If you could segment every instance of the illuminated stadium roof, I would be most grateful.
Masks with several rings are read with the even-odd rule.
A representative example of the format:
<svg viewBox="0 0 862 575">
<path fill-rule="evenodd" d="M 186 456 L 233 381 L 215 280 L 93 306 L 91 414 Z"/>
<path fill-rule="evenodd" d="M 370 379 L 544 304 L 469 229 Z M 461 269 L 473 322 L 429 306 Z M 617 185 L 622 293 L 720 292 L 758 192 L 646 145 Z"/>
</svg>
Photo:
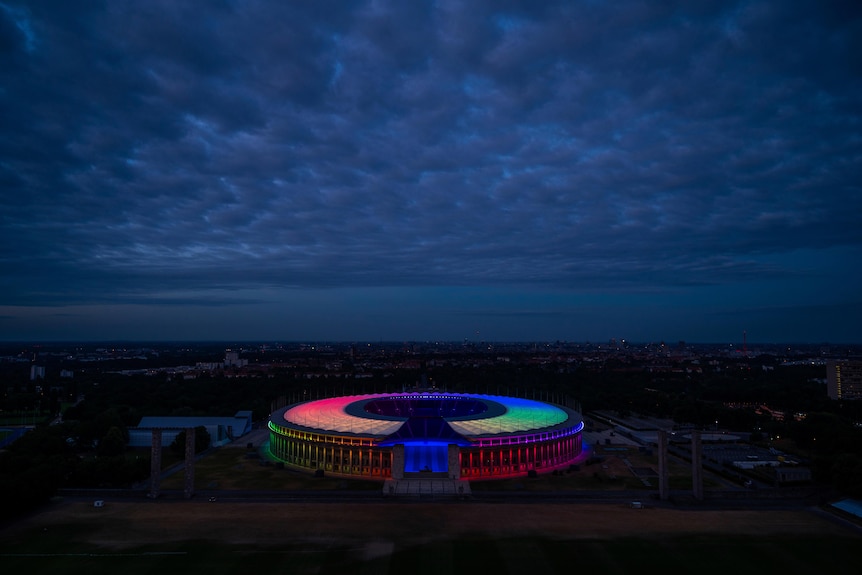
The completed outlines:
<svg viewBox="0 0 862 575">
<path fill-rule="evenodd" d="M 425 477 L 430 473 L 453 479 L 483 479 L 518 476 L 571 464 L 582 452 L 583 421 L 579 413 L 572 409 L 539 401 L 498 395 L 417 392 L 358 395 L 309 401 L 279 409 L 271 414 L 269 450 L 273 457 L 295 467 L 336 473 L 340 475 L 402 479 L 411 473 L 415 477 Z"/>
<path fill-rule="evenodd" d="M 574 425 L 569 411 L 540 401 L 503 396 L 475 394 L 417 393 L 375 394 L 339 397 L 307 402 L 286 409 L 283 415 L 285 421 L 296 426 L 339 433 L 384 437 L 396 434 L 405 423 L 424 409 L 431 416 L 441 417 L 456 433 L 466 438 L 521 433 L 551 428 L 563 424 Z"/>
</svg>

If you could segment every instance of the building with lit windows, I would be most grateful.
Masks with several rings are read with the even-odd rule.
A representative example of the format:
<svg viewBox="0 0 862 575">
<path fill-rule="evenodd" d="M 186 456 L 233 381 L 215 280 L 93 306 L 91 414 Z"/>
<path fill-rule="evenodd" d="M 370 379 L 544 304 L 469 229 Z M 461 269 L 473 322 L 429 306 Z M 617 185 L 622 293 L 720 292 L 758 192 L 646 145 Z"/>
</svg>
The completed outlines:
<svg viewBox="0 0 862 575">
<path fill-rule="evenodd" d="M 295 404 L 275 411 L 269 419 L 271 456 L 290 466 L 346 476 L 377 478 L 443 477 L 453 479 L 489 479 L 525 475 L 567 466 L 581 454 L 583 422 L 580 413 L 570 408 L 534 400 L 494 395 L 434 393 L 388 393 L 338 397 Z"/>
<path fill-rule="evenodd" d="M 827 362 L 827 393 L 830 399 L 841 400 L 862 400 L 862 361 L 856 360 L 833 360 Z"/>
</svg>

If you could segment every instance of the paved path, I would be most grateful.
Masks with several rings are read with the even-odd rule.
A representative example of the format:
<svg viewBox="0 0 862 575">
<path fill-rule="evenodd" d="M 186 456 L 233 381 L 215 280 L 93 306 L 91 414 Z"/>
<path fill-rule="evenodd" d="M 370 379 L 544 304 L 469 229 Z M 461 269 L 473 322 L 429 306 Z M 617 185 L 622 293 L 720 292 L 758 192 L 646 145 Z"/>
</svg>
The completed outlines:
<svg viewBox="0 0 862 575">
<path fill-rule="evenodd" d="M 616 445 L 641 446 L 642 444 L 633 439 L 623 436 L 619 433 L 611 429 L 599 431 L 583 431 L 582 434 L 583 441 L 588 445 L 592 446 L 605 445 Z"/>
<path fill-rule="evenodd" d="M 264 425 L 256 429 L 255 429 L 231 442 L 225 444 L 225 447 L 239 447 L 245 449 L 247 448 L 248 443 L 252 443 L 255 449 L 259 448 L 264 442 L 269 440 L 269 429 Z"/>
</svg>

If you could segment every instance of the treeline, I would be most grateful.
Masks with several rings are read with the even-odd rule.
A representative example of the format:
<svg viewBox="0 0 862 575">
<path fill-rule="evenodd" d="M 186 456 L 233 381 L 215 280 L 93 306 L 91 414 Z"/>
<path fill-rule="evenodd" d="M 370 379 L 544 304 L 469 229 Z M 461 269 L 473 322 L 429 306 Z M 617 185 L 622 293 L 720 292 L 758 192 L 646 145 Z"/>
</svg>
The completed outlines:
<svg viewBox="0 0 862 575">
<path fill-rule="evenodd" d="M 100 442 L 85 446 L 75 440 L 78 435 L 75 422 L 59 425 L 41 425 L 22 436 L 0 454 L 0 517 L 8 519 L 27 512 L 49 500 L 62 487 L 88 487 L 125 488 L 146 477 L 149 472 L 149 457 L 145 455 L 138 457 L 130 457 L 125 453 L 127 438 L 119 427 L 111 427 L 105 431 Z"/>
<path fill-rule="evenodd" d="M 810 454 L 816 480 L 854 496 L 862 496 L 862 402 L 838 402 L 827 399 L 822 366 L 796 366 L 762 369 L 760 360 L 720 369 L 658 371 L 610 361 L 600 366 L 572 363 L 466 365 L 370 371 L 358 380 L 349 361 L 343 359 L 340 376 L 307 378 L 303 372 L 287 369 L 255 377 L 205 376 L 187 380 L 180 376 L 129 376 L 107 373 L 92 373 L 76 376 L 73 389 L 85 399 L 64 411 L 62 425 L 40 425 L 0 454 L 0 504 L 5 515 L 21 513 L 46 500 L 61 487 L 125 487 L 148 477 L 149 454 L 127 450 L 128 432 L 144 416 L 229 416 L 240 410 L 251 410 L 256 421 L 265 420 L 278 397 L 290 402 L 338 395 L 401 391 L 423 385 L 444 391 L 511 395 L 556 401 L 570 399 L 579 403 L 583 411 L 607 410 L 672 419 L 678 424 L 710 429 L 717 420 L 723 429 L 760 434 L 764 439 L 779 436 L 792 439 L 800 449 Z M 785 414 L 783 422 L 754 411 L 760 404 Z"/>
</svg>

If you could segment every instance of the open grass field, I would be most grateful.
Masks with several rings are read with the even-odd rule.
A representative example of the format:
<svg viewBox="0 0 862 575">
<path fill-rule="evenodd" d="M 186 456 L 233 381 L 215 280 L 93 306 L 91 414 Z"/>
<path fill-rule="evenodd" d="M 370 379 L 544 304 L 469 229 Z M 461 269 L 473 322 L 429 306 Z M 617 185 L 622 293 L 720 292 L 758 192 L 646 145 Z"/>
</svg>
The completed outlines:
<svg viewBox="0 0 862 575">
<path fill-rule="evenodd" d="M 660 568 L 663 573 L 741 574 L 779 572 L 790 575 L 826 571 L 836 574 L 857 573 L 862 559 L 862 534 L 818 510 L 705 510 L 650 507 L 636 510 L 622 504 L 447 501 L 429 502 L 388 500 L 359 503 L 239 502 L 159 501 L 107 502 L 104 508 L 94 508 L 91 501 L 60 501 L 39 513 L 0 532 L 0 565 L 5 573 L 50 574 L 90 573 L 244 573 L 260 570 L 270 573 L 570 573 L 586 569 L 595 573 L 629 573 Z"/>
<path fill-rule="evenodd" d="M 3 573 L 49 574 L 154 573 L 214 574 L 264 572 L 269 574 L 408 573 L 513 573 L 627 573 L 647 572 L 737 575 L 779 572 L 789 575 L 828 571 L 832 574 L 857 573 L 862 563 L 862 530 L 818 508 L 721 510 L 696 506 L 652 505 L 636 510 L 623 503 L 557 502 L 494 497 L 494 501 L 368 498 L 350 499 L 349 492 L 381 489 L 383 482 L 350 480 L 327 476 L 322 478 L 261 463 L 258 452 L 238 445 L 219 448 L 198 461 L 195 468 L 196 490 L 327 490 L 337 495 L 322 500 L 238 501 L 172 498 L 107 500 L 103 508 L 94 508 L 92 499 L 60 499 L 32 516 L 0 529 L 0 567 Z M 614 449 L 595 453 L 601 461 L 571 472 L 527 478 L 471 484 L 474 491 L 538 491 L 643 489 L 645 502 L 651 490 L 637 474 L 655 465 L 653 458 L 638 451 Z M 182 470 L 162 481 L 163 490 L 183 489 Z M 690 484 L 690 474 L 684 465 L 672 470 L 671 483 Z"/>
</svg>

